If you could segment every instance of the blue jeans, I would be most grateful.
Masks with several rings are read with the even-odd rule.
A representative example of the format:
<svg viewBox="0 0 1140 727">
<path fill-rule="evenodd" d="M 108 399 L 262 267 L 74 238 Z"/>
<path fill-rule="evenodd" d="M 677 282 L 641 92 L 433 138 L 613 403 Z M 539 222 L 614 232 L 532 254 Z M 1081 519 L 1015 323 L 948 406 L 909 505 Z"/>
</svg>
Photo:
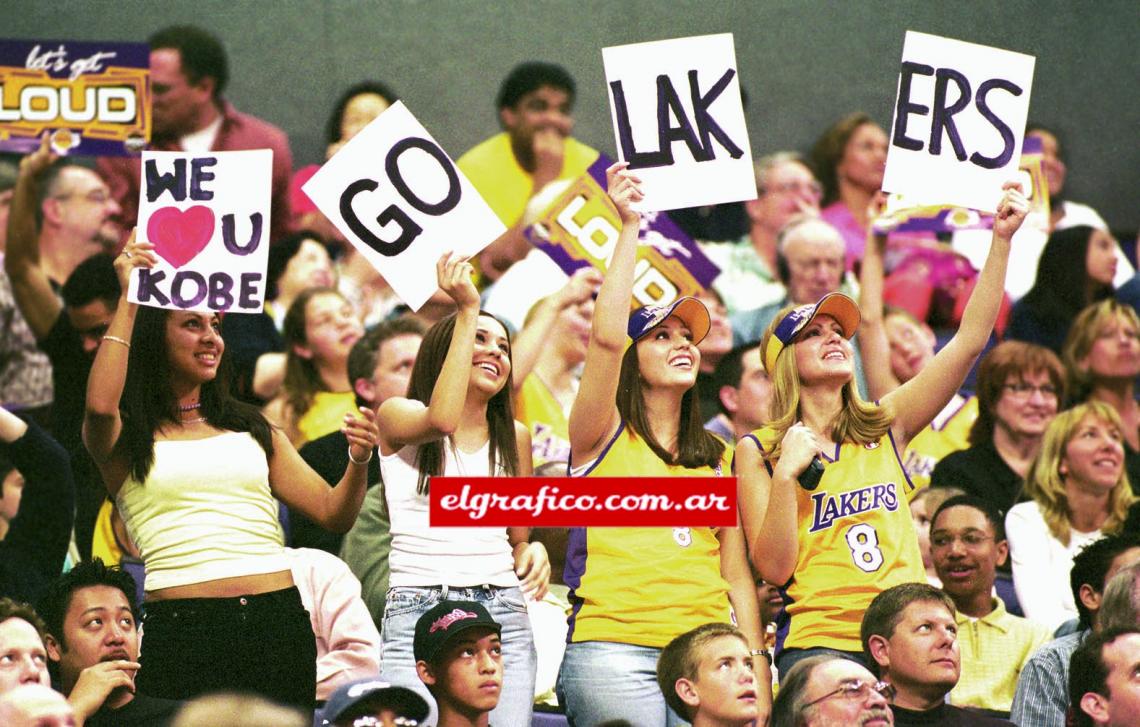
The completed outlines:
<svg viewBox="0 0 1140 727">
<path fill-rule="evenodd" d="M 610 642 L 589 641 L 568 644 L 563 659 L 558 681 L 557 694 L 572 727 L 592 727 L 603 721 L 623 719 L 636 727 L 676 727 L 689 724 L 667 706 L 656 679 L 656 666 L 661 649 Z"/>
<path fill-rule="evenodd" d="M 530 725 L 534 696 L 536 654 L 525 600 L 519 588 L 480 587 L 464 588 L 424 587 L 395 587 L 389 589 L 381 629 L 381 677 L 412 687 L 430 700 L 430 695 L 416 673 L 413 651 L 413 640 L 416 621 L 442 599 L 480 602 L 500 625 L 503 648 L 503 687 L 498 705 L 490 714 L 490 723 L 494 725 Z"/>
</svg>

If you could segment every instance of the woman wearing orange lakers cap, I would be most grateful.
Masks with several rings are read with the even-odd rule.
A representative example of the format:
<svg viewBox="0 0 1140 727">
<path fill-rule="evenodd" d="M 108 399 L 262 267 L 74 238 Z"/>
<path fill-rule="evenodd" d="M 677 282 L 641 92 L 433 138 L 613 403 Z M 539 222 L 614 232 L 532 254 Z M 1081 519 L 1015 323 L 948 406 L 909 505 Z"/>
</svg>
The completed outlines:
<svg viewBox="0 0 1140 727">
<path fill-rule="evenodd" d="M 686 723 L 667 707 L 655 674 L 659 651 L 681 633 L 710 622 L 730 622 L 733 614 L 755 650 L 763 647 L 755 589 L 740 527 L 580 527 L 571 529 L 565 571 L 572 609 L 566 650 L 556 689 L 572 726 L 583 727 L 614 719 L 663 727 Z M 695 386 L 701 359 L 697 345 L 711 327 L 708 311 L 698 299 L 684 296 L 667 305 L 645 307 L 630 313 L 640 218 L 630 206 L 642 198 L 639 180 L 620 163 L 608 168 L 609 194 L 620 214 L 622 229 L 598 295 L 580 386 L 569 417 L 571 476 L 639 476 L 660 483 L 675 477 L 728 475 L 730 447 L 704 429 Z M 760 688 L 751 698 L 764 724 L 770 703 L 768 662 L 759 654 L 753 658 Z"/>
<path fill-rule="evenodd" d="M 801 658 L 823 651 L 846 653 L 856 659 L 861 654 L 860 625 L 863 612 L 877 593 L 901 582 L 925 582 L 924 569 L 907 503 L 914 491 L 898 459 L 912 437 L 923 429 L 954 395 L 991 334 L 1000 305 L 1011 242 L 1029 207 L 1017 185 L 1008 182 L 995 219 L 992 246 L 956 335 L 919 374 L 874 404 L 861 400 L 854 383 L 852 338 L 860 321 L 856 302 L 836 292 L 814 304 L 785 309 L 772 321 L 761 342 L 762 359 L 773 384 L 770 424 L 741 439 L 734 465 L 739 479 L 739 499 L 751 561 L 764 581 L 782 585 L 786 603 L 778 626 L 777 665 L 782 673 Z"/>
</svg>

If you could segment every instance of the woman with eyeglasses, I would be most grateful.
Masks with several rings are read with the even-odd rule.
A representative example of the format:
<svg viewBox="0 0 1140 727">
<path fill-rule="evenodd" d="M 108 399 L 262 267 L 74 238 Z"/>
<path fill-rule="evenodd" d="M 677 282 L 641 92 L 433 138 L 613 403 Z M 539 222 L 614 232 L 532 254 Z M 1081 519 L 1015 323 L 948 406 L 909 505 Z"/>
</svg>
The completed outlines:
<svg viewBox="0 0 1140 727">
<path fill-rule="evenodd" d="M 1098 401 L 1090 401 L 1058 414 L 1046 432 L 1040 453 L 1029 470 L 1024 491 L 1033 499 L 1010 508 L 1005 524 L 1011 553 L 1015 589 L 1026 617 L 1055 628 L 1078 615 L 1066 574 L 1072 569 L 1073 556 L 1084 547 L 1104 535 L 1120 532 L 1129 506 L 1135 500 L 1124 467 L 1123 437 L 1120 418 L 1109 404 Z"/>
<path fill-rule="evenodd" d="M 1044 347 L 1019 341 L 1004 341 L 993 348 L 983 357 L 978 369 L 978 415 L 969 432 L 969 448 L 948 454 L 936 464 L 931 475 L 931 487 L 955 487 L 992 504 L 1003 514 L 1024 497 L 1023 484 L 1030 466 L 1039 451 L 1044 434 L 1064 399 L 1065 374 L 1062 364 L 1053 352 Z"/>
<path fill-rule="evenodd" d="M 878 593 L 899 583 L 925 581 L 922 559 L 907 503 L 914 493 L 899 454 L 950 400 L 987 342 L 999 310 L 1012 237 L 1029 208 L 1016 183 L 1007 183 L 997 211 L 990 251 L 957 333 L 917 375 L 875 403 L 864 402 L 854 384 L 854 351 L 850 341 L 860 321 L 855 301 L 839 293 L 826 294 L 817 304 L 786 308 L 772 321 L 761 342 L 762 357 L 773 386 L 770 424 L 740 439 L 736 452 L 740 507 L 752 563 L 765 581 L 781 585 L 787 595 L 777 665 L 783 673 L 797 660 L 821 652 L 844 652 L 863 659 L 859 629 L 862 613 Z"/>
<path fill-rule="evenodd" d="M 1125 454 L 1125 468 L 1134 493 L 1140 485 L 1140 404 L 1136 399 L 1135 383 L 1140 373 L 1140 317 L 1133 308 L 1114 299 L 1107 299 L 1084 309 L 1073 322 L 1062 351 L 1068 382 L 1068 392 L 1073 402 L 1102 401 L 1112 406 L 1122 420 L 1122 442 Z"/>
</svg>

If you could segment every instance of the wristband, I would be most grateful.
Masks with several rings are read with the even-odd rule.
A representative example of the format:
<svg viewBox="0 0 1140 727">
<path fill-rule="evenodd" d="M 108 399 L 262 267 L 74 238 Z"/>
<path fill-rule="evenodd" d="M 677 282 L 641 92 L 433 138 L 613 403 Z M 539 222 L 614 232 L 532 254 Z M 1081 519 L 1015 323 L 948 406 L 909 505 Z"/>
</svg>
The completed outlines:
<svg viewBox="0 0 1140 727">
<path fill-rule="evenodd" d="M 771 654 L 769 650 L 765 648 L 759 649 L 752 649 L 748 652 L 750 656 L 761 656 L 765 658 L 771 666 L 772 662 L 772 658 Z"/>
<path fill-rule="evenodd" d="M 358 460 L 353 457 L 351 450 L 351 445 L 349 445 L 348 450 L 348 457 L 350 461 L 354 464 L 359 465 L 366 465 L 371 461 L 374 451 L 373 449 L 370 449 L 367 458 L 363 460 Z"/>
</svg>

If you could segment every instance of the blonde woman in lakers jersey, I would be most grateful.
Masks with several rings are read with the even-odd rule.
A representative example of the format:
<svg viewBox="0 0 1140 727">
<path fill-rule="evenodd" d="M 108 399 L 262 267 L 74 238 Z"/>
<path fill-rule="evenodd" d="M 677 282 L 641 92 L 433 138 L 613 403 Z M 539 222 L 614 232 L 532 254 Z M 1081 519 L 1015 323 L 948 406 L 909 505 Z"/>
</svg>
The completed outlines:
<svg viewBox="0 0 1140 727">
<path fill-rule="evenodd" d="M 668 708 L 656 680 L 656 662 L 661 649 L 676 636 L 704 623 L 736 620 L 757 653 L 752 658 L 757 677 L 756 684 L 742 688 L 741 698 L 757 704 L 763 724 L 770 707 L 770 673 L 763 646 L 756 594 L 746 556 L 742 531 L 738 528 L 676 527 L 572 528 L 565 575 L 572 607 L 567 647 L 560 672 L 558 694 L 572 726 L 588 727 L 607 720 L 623 719 L 638 725 L 679 725 L 685 722 Z M 646 307 L 630 313 L 640 216 L 630 206 L 642 198 L 638 179 L 619 162 L 607 171 L 610 195 L 624 223 L 597 299 L 581 382 L 569 419 L 571 476 L 637 476 L 657 478 L 729 475 L 729 447 L 703 429 L 695 385 L 701 359 L 697 346 L 710 327 L 708 311 L 699 300 L 686 296 L 664 306 Z"/>
<path fill-rule="evenodd" d="M 1002 297 L 1011 239 L 1027 213 L 1028 203 L 1016 184 L 1007 183 L 995 219 L 992 245 L 956 335 L 919 373 L 873 405 L 861 399 L 854 385 L 852 338 L 859 324 L 859 310 L 852 299 L 834 292 L 815 304 L 786 309 L 777 316 L 761 340 L 762 359 L 773 383 L 772 422 L 740 440 L 735 462 L 743 520 L 751 560 L 764 581 L 782 585 L 786 606 L 779 622 L 777 666 L 783 672 L 797 660 L 821 651 L 842 652 L 857 658 L 861 652 L 860 625 L 863 612 L 877 593 L 901 582 L 925 582 L 923 564 L 907 503 L 914 491 L 899 457 L 913 437 L 926 427 L 957 391 L 993 329 Z"/>
</svg>

